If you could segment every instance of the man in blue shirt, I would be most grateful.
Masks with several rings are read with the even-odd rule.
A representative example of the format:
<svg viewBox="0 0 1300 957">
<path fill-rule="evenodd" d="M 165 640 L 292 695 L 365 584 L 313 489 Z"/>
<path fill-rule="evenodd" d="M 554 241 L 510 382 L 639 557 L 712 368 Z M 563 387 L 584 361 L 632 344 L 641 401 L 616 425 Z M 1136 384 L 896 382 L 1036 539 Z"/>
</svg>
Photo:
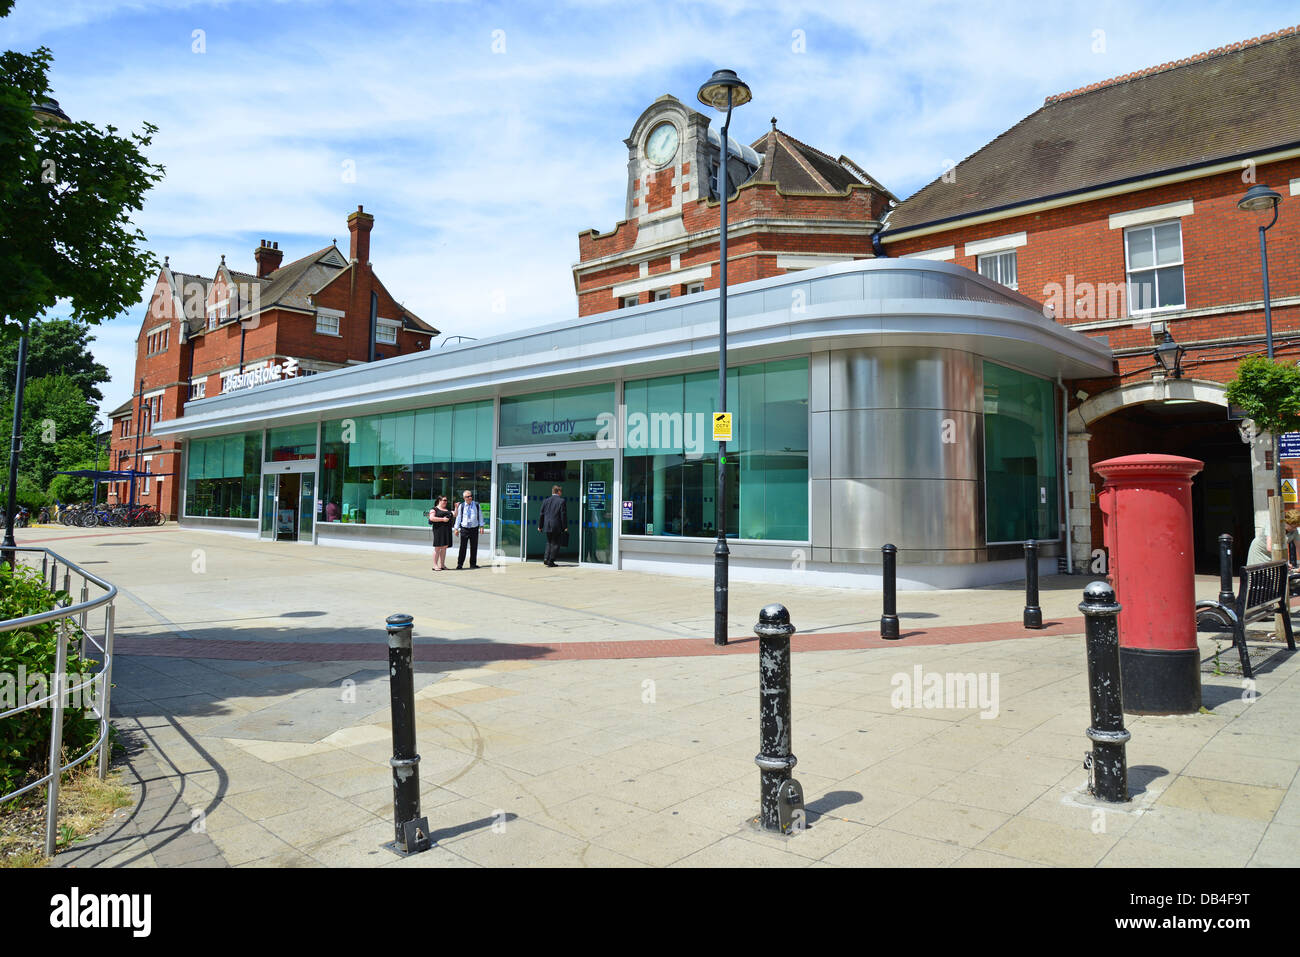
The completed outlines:
<svg viewBox="0 0 1300 957">
<path fill-rule="evenodd" d="M 456 506 L 453 533 L 459 535 L 460 541 L 456 570 L 462 569 L 465 560 L 467 545 L 470 553 L 470 569 L 478 569 L 477 560 L 478 537 L 482 524 L 482 518 L 480 508 L 473 498 L 473 492 L 467 489 L 463 494 L 463 501 Z"/>
</svg>

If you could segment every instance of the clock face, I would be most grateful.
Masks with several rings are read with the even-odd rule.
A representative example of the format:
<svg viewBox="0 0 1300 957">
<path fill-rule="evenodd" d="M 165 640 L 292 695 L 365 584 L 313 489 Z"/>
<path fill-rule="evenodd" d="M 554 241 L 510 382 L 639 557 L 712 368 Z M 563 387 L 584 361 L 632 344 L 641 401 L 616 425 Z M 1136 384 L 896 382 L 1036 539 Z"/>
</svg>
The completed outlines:
<svg viewBox="0 0 1300 957">
<path fill-rule="evenodd" d="M 650 162 L 657 166 L 663 166 L 670 162 L 676 154 L 678 146 L 678 133 L 676 127 L 671 123 L 665 122 L 656 127 L 650 134 L 646 142 L 646 155 Z"/>
</svg>

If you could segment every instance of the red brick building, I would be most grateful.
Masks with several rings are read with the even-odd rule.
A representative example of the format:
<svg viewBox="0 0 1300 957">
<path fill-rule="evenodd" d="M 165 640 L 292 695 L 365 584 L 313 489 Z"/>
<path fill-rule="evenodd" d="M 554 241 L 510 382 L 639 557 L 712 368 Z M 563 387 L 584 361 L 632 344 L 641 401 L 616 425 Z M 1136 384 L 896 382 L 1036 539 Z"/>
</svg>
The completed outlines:
<svg viewBox="0 0 1300 957">
<path fill-rule="evenodd" d="M 629 151 L 626 218 L 605 234 L 592 229 L 579 235 L 579 261 L 573 268 L 579 317 L 718 287 L 720 207 L 716 193 L 721 142 L 708 117 L 668 95 L 659 98 L 639 117 L 625 142 Z M 738 283 L 779 275 L 791 270 L 873 256 L 871 239 L 893 196 L 846 156 L 836 159 L 779 131 L 773 118 L 771 131 L 748 147 L 729 142 L 728 182 L 733 194 L 728 215 L 728 281 Z"/>
<path fill-rule="evenodd" d="M 135 499 L 174 517 L 179 505 L 180 442 L 151 437 L 153 423 L 181 416 L 188 402 L 273 379 L 306 375 L 426 349 L 439 331 L 399 304 L 375 273 L 370 262 L 370 236 L 375 219 L 360 207 L 347 217 L 350 239 L 347 257 L 333 244 L 282 266 L 280 244 L 263 240 L 254 251 L 255 273 L 232 270 L 223 257 L 212 277 L 176 271 L 166 259 L 157 279 L 138 335 L 133 397 L 109 414 L 112 433 L 110 468 L 159 473 L 159 477 L 138 479 Z M 109 490 L 109 501 L 128 501 L 130 483 L 115 483 Z"/>
<path fill-rule="evenodd" d="M 1114 378 L 1071 383 L 1068 437 L 1070 520 L 1076 563 L 1101 545 L 1100 515 L 1089 494 L 1101 484 L 1089 464 L 1122 454 L 1151 451 L 1187 455 L 1207 463 L 1193 491 L 1198 564 L 1212 566 L 1217 534 L 1232 532 L 1241 555 L 1255 528 L 1264 526 L 1275 479 L 1270 442 L 1245 442 L 1222 394 L 1242 357 L 1265 352 L 1259 227 L 1268 225 L 1272 212 L 1242 212 L 1237 203 L 1252 185 L 1265 184 L 1283 195 L 1276 224 L 1267 232 L 1275 356 L 1300 360 L 1300 201 L 1300 102 L 1300 28 L 1294 28 L 1049 97 L 1041 108 L 891 211 L 877 239 L 883 254 L 948 260 L 996 279 L 1045 304 L 1060 323 L 1108 340 L 1117 358 Z M 1168 336 L 1185 349 L 1178 378 L 1163 369 L 1153 349 Z M 1295 476 L 1300 461 L 1284 462 L 1284 473 Z"/>
</svg>

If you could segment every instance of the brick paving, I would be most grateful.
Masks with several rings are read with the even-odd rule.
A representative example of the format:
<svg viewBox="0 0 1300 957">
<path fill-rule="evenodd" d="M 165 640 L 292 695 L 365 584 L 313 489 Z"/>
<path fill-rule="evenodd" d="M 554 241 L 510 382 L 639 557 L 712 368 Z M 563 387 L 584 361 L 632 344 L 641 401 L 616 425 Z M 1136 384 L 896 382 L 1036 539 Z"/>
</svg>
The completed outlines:
<svg viewBox="0 0 1300 957">
<path fill-rule="evenodd" d="M 614 642 L 571 642 L 554 645 L 479 642 L 440 644 L 424 643 L 416 636 L 413 655 L 416 662 L 440 663 L 527 660 L 593 660 L 680 657 L 757 653 L 757 638 L 734 638 L 724 647 L 704 640 L 671 638 Z M 155 637 L 119 639 L 116 650 L 123 655 L 254 661 L 347 661 L 387 659 L 387 647 L 383 640 L 364 643 L 260 642 L 252 640 L 211 640 Z M 942 645 L 1083 634 L 1083 618 L 1046 623 L 1043 629 L 1027 630 L 1018 622 L 908 630 L 896 641 L 881 639 L 878 632 L 819 633 L 795 636 L 792 646 L 795 653 L 898 646 L 899 641 L 912 645 Z"/>
</svg>

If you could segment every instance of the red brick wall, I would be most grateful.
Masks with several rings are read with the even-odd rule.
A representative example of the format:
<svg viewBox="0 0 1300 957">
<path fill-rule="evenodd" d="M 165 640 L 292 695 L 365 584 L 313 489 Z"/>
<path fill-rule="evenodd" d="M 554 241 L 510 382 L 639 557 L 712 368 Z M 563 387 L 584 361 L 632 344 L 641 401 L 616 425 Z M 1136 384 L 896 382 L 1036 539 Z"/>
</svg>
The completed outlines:
<svg viewBox="0 0 1300 957">
<path fill-rule="evenodd" d="M 131 436 L 121 436 L 121 420 L 114 420 L 110 451 L 112 468 L 143 468 L 143 457 L 152 455 L 151 472 L 180 472 L 180 442 L 151 437 L 138 410 L 139 394 L 164 389 L 160 422 L 180 417 L 189 398 L 190 380 L 207 374 L 207 397 L 221 393 L 221 372 L 239 367 L 242 332 L 239 323 L 227 323 L 199 332 L 187 343 L 181 342 L 182 317 L 176 315 L 172 296 L 160 275 L 138 337 L 136 367 L 132 381 Z M 367 361 L 369 354 L 370 289 L 378 291 L 378 316 L 399 320 L 403 310 L 366 264 L 354 264 L 353 269 L 346 269 L 316 297 L 318 305 L 343 311 L 338 337 L 316 333 L 315 315 L 280 309 L 269 309 L 244 331 L 243 360 L 248 366 L 278 355 L 342 364 L 352 360 Z M 137 500 L 174 516 L 179 508 L 179 481 L 184 476 L 177 475 L 164 480 L 160 497 L 157 481 L 151 481 L 148 495 L 137 487 Z M 376 354 L 384 359 L 429 348 L 430 334 L 401 328 L 396 344 L 377 343 Z M 155 355 L 147 355 L 148 336 L 164 323 L 168 324 L 168 349 Z M 219 303 L 227 294 L 225 279 L 219 274 L 211 285 L 207 302 Z M 123 484 L 121 500 L 128 498 Z"/>
<path fill-rule="evenodd" d="M 730 230 L 752 219 L 779 219 L 803 221 L 812 224 L 830 221 L 864 223 L 861 234 L 823 233 L 782 233 L 777 229 L 760 228 L 759 232 L 729 238 L 729 285 L 780 274 L 775 255 L 755 255 L 764 251 L 822 253 L 859 257 L 873 256 L 865 224 L 882 216 L 888 199 L 873 189 L 852 189 L 845 195 L 815 196 L 782 194 L 774 184 L 743 185 L 732 200 L 728 212 Z M 586 316 L 618 308 L 620 304 L 610 286 L 639 278 L 639 263 L 622 262 L 598 271 L 579 275 L 579 316 Z M 636 218 L 618 224 L 612 232 L 602 235 L 593 230 L 579 236 L 580 263 L 627 253 L 635 247 L 639 230 Z M 683 224 L 687 234 L 718 228 L 720 204 L 702 199 L 683 206 Z M 679 251 L 681 269 L 710 262 L 713 266 L 711 277 L 703 282 L 706 289 L 718 288 L 718 243 L 716 238 Z M 648 262 L 649 275 L 670 269 L 667 256 Z M 653 195 L 657 181 L 650 180 L 650 212 L 657 208 Z"/>
</svg>

